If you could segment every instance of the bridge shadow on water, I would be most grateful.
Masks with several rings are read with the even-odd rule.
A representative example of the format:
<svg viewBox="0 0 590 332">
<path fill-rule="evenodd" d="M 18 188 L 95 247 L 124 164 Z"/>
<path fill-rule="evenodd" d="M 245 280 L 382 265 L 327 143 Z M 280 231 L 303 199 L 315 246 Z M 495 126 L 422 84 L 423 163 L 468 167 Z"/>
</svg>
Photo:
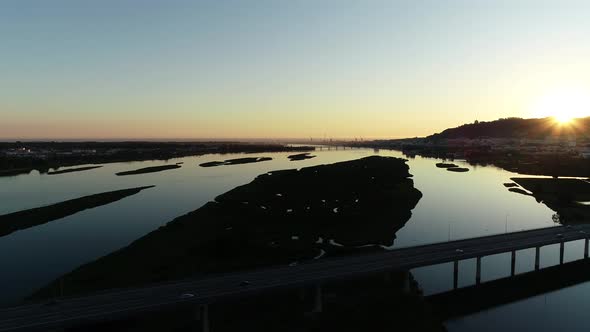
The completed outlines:
<svg viewBox="0 0 590 332">
<path fill-rule="evenodd" d="M 459 289 L 432 295 L 425 298 L 430 304 L 435 314 L 443 321 L 450 319 L 469 315 L 507 304 L 590 281 L 590 260 L 586 259 L 550 267 L 537 271 L 533 271 L 511 277 L 499 279 Z"/>
</svg>

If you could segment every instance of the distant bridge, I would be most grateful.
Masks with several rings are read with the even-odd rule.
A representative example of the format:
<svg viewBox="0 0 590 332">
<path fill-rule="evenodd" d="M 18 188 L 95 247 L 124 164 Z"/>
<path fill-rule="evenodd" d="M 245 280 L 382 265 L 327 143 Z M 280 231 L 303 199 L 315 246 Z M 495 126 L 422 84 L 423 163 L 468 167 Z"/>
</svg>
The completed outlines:
<svg viewBox="0 0 590 332">
<path fill-rule="evenodd" d="M 283 266 L 244 272 L 239 272 L 130 289 L 110 291 L 87 296 L 62 298 L 48 303 L 31 304 L 0 310 L 0 331 L 21 331 L 46 330 L 127 318 L 144 313 L 158 311 L 184 305 L 194 305 L 198 310 L 204 331 L 209 331 L 208 305 L 240 297 L 253 296 L 263 293 L 301 287 L 311 287 L 315 288 L 314 311 L 322 311 L 321 285 L 333 281 L 358 278 L 369 275 L 397 271 L 408 271 L 414 268 L 445 263 L 454 262 L 454 288 L 457 288 L 459 260 L 476 258 L 476 285 L 481 282 L 481 259 L 485 256 L 508 252 L 512 252 L 511 271 L 514 276 L 516 251 L 535 247 L 535 270 L 539 269 L 540 247 L 553 244 L 560 244 L 560 262 L 563 263 L 564 242 L 585 239 L 584 258 L 588 258 L 590 224 L 570 227 L 555 227 L 497 235 L 398 249 L 386 252 L 329 259 L 293 266 Z"/>
</svg>

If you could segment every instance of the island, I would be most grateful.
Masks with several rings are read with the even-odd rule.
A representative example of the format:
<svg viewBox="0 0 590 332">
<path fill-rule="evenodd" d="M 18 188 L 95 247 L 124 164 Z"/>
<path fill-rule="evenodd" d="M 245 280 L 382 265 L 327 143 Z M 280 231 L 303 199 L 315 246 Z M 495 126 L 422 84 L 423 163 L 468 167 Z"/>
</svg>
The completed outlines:
<svg viewBox="0 0 590 332">
<path fill-rule="evenodd" d="M 553 219 L 563 224 L 580 223 L 586 223 L 590 218 L 590 205 L 587 204 L 590 202 L 590 183 L 584 180 L 578 179 L 530 178 L 512 178 L 511 180 L 517 183 L 523 188 L 531 192 L 537 201 L 541 202 L 558 214 Z"/>
<path fill-rule="evenodd" d="M 464 168 L 460 167 L 456 166 L 458 167 L 451 167 L 445 168 L 448 170 L 446 171 L 457 172 L 468 172 L 469 170 L 468 168 Z"/>
<path fill-rule="evenodd" d="M 297 161 L 309 159 L 317 157 L 314 155 L 309 154 L 311 153 L 302 153 L 300 154 L 296 154 L 288 156 L 288 159 L 290 159 L 290 161 Z"/>
<path fill-rule="evenodd" d="M 214 167 L 228 165 L 236 165 L 269 161 L 273 159 L 269 157 L 245 157 L 247 158 L 228 159 L 230 160 L 208 162 L 200 164 L 199 166 L 204 167 Z"/>
<path fill-rule="evenodd" d="M 459 167 L 458 165 L 451 163 L 438 163 L 437 162 L 436 167 L 441 168 L 450 168 Z"/>
<path fill-rule="evenodd" d="M 151 173 L 160 172 L 167 170 L 176 169 L 181 168 L 182 166 L 178 164 L 175 164 L 171 165 L 167 165 L 157 166 L 147 167 L 135 170 L 129 171 L 120 172 L 116 173 L 117 176 L 121 176 L 134 175 Z"/>
<path fill-rule="evenodd" d="M 68 173 L 85 171 L 100 168 L 104 166 L 89 166 L 87 167 L 71 168 L 60 170 L 50 171 L 46 173 L 49 175 L 53 175 L 64 174 Z"/>
<path fill-rule="evenodd" d="M 393 244 L 396 232 L 411 218 L 411 212 L 423 194 L 414 187 L 406 160 L 399 158 L 372 156 L 356 160 L 304 168 L 265 173 L 255 178 L 251 183 L 232 189 L 196 210 L 175 219 L 124 248 L 83 266 L 63 276 L 67 284 L 65 296 L 104 289 L 131 286 L 215 273 L 240 270 L 272 265 L 300 263 L 326 257 L 381 250 Z M 61 282 L 57 280 L 33 294 L 34 299 L 51 297 Z"/>
<path fill-rule="evenodd" d="M 507 189 L 511 192 L 512 192 L 528 196 L 532 196 L 532 194 L 523 189 L 515 187 L 514 187 Z"/>
<path fill-rule="evenodd" d="M 6 236 L 16 231 L 25 229 L 40 225 L 69 216 L 82 211 L 100 206 L 109 204 L 127 197 L 138 193 L 143 190 L 154 187 L 153 186 L 140 187 L 100 193 L 58 203 L 42 207 L 25 210 L 4 215 L 0 215 L 0 236 Z"/>
<path fill-rule="evenodd" d="M 205 167 L 212 167 L 221 166 L 225 164 L 225 162 L 223 161 L 211 161 L 213 162 L 208 162 L 202 163 L 198 166 Z"/>
</svg>

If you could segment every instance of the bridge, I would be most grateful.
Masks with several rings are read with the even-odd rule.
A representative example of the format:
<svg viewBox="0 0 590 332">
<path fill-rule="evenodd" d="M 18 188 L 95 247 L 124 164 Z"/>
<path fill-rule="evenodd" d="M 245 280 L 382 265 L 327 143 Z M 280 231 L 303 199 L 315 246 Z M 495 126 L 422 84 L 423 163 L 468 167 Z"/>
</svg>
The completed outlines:
<svg viewBox="0 0 590 332">
<path fill-rule="evenodd" d="M 533 297 L 576 285 L 590 281 L 590 260 L 585 259 L 545 268 L 538 271 L 533 271 L 513 276 L 485 282 L 479 285 L 474 285 L 429 296 L 425 298 L 433 311 L 441 321 L 466 316 L 493 308 Z"/>
<path fill-rule="evenodd" d="M 516 251 L 535 247 L 535 270 L 539 270 L 540 247 L 560 243 L 560 263 L 563 263 L 564 243 L 579 240 L 585 240 L 584 258 L 588 258 L 590 225 L 554 227 L 460 240 L 398 249 L 385 252 L 328 259 L 294 266 L 281 266 L 251 271 L 217 275 L 129 289 L 107 291 L 86 296 L 61 298 L 43 303 L 28 304 L 10 308 L 0 309 L 0 331 L 28 331 L 56 329 L 127 318 L 142 314 L 183 306 L 193 306 L 198 309 L 203 331 L 210 331 L 208 313 L 209 305 L 241 297 L 254 296 L 264 293 L 295 288 L 309 287 L 314 289 L 314 311 L 322 311 L 322 294 L 321 285 L 333 281 L 359 278 L 365 276 L 396 271 L 408 271 L 414 268 L 445 263 L 454 262 L 454 288 L 457 288 L 459 260 L 476 258 L 476 285 L 481 283 L 481 261 L 484 256 L 512 252 L 511 271 L 514 276 Z"/>
</svg>

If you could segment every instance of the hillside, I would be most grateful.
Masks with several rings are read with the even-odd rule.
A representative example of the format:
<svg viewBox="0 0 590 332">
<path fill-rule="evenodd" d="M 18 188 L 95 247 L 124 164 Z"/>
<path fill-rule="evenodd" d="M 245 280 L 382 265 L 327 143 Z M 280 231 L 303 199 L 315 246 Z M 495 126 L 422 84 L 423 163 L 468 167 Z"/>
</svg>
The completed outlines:
<svg viewBox="0 0 590 332">
<path fill-rule="evenodd" d="M 547 137 L 570 136 L 588 136 L 588 128 L 590 128 L 590 117 L 575 119 L 570 123 L 562 124 L 558 123 L 552 118 L 531 119 L 513 118 L 508 118 L 485 122 L 480 122 L 476 121 L 470 124 L 465 124 L 455 128 L 449 128 L 440 133 L 434 134 L 426 138 L 430 140 L 444 139 L 467 138 L 471 139 L 478 138 L 521 138 L 542 139 Z"/>
</svg>

